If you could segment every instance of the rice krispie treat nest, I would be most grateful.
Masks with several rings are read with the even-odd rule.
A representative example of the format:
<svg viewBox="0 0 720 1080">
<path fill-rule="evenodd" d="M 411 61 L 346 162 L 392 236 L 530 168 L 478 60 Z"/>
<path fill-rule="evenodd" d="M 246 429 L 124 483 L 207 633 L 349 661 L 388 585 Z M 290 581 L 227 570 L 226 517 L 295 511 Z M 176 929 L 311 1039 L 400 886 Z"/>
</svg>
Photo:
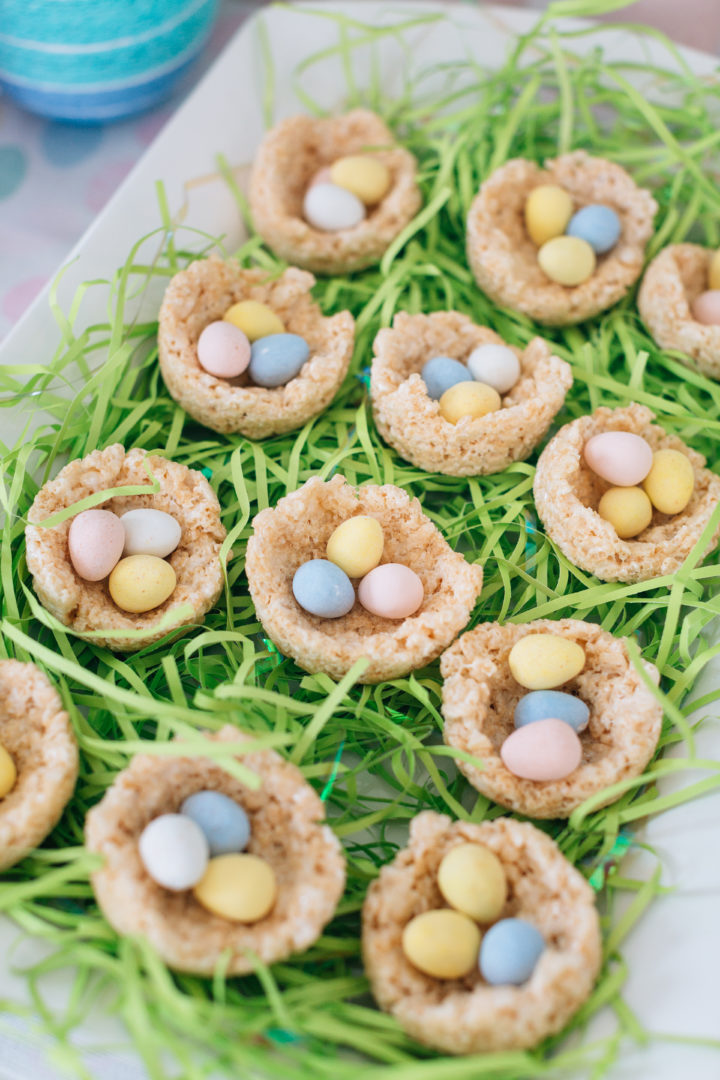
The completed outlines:
<svg viewBox="0 0 720 1080">
<path fill-rule="evenodd" d="M 171 396 L 194 418 L 218 433 L 240 432 L 248 438 L 257 439 L 294 430 L 328 407 L 347 373 L 354 345 L 354 321 L 348 310 L 325 318 L 309 293 L 316 281 L 310 273 L 291 267 L 273 280 L 261 269 L 241 269 L 237 263 L 213 256 L 197 260 L 173 277 L 164 295 L 159 317 L 158 343 L 160 368 Z M 298 375 L 282 386 L 266 388 L 251 384 L 247 372 L 233 380 L 214 377 L 200 366 L 197 355 L 198 338 L 207 325 L 221 319 L 230 306 L 246 299 L 266 304 L 281 318 L 287 332 L 303 337 L 310 348 L 310 356 Z"/>
<path fill-rule="evenodd" d="M 571 367 L 555 355 L 543 338 L 535 337 L 524 350 L 512 348 L 521 363 L 521 376 L 513 388 L 502 397 L 503 408 L 479 418 L 466 417 L 452 425 L 440 415 L 439 402 L 430 398 L 420 372 L 427 360 L 440 355 L 465 362 L 473 349 L 486 344 L 506 344 L 491 329 L 474 324 L 468 316 L 455 312 L 409 315 L 403 311 L 395 316 L 392 329 L 382 329 L 375 338 L 370 384 L 375 423 L 381 435 L 404 458 L 423 470 L 457 476 L 493 474 L 530 455 L 544 435 L 562 405 L 572 381 Z"/>
<path fill-rule="evenodd" d="M 18 773 L 14 788 L 0 802 L 0 870 L 15 864 L 41 843 L 57 824 L 73 792 L 78 772 L 78 747 L 70 721 L 58 693 L 43 673 L 32 663 L 5 660 L 0 662 L 0 741 L 12 758 Z"/>
<path fill-rule="evenodd" d="M 269 965 L 312 946 L 333 915 L 344 888 L 345 863 L 341 845 L 325 821 L 325 805 L 298 769 L 270 749 L 246 753 L 239 759 L 262 780 L 256 791 L 229 775 L 220 764 L 207 757 L 139 755 L 115 779 L 99 804 L 87 814 L 85 831 L 87 850 L 104 856 L 104 865 L 90 877 L 102 913 L 119 934 L 143 936 L 172 969 L 210 976 L 228 949 L 231 954 L 226 974 L 239 975 L 255 970 L 249 950 Z M 147 824 L 164 813 L 177 813 L 185 798 L 201 790 L 219 791 L 239 803 L 250 818 L 251 834 L 248 851 L 265 859 L 273 868 L 278 885 L 277 901 L 268 915 L 250 926 L 214 915 L 196 900 L 192 891 L 174 892 L 163 888 L 149 876 L 139 855 L 138 841 Z M 208 741 L 241 742 L 253 738 L 228 724 Z"/>
<path fill-rule="evenodd" d="M 379 261 L 390 244 L 411 220 L 421 206 L 421 197 L 416 181 L 416 160 L 410 152 L 396 145 L 393 135 L 379 116 L 367 109 L 356 109 L 342 115 L 323 119 L 300 115 L 286 119 L 267 133 L 257 152 L 251 176 L 249 197 L 254 226 L 275 254 L 291 263 L 322 274 L 343 274 L 362 269 Z M 391 171 L 391 184 L 387 194 L 358 226 L 336 232 L 326 232 L 315 229 L 303 219 L 303 199 L 310 182 L 319 171 L 345 156 L 360 154 L 368 150 Z"/>
<path fill-rule="evenodd" d="M 466 1054 L 528 1048 L 560 1030 L 589 995 L 601 964 L 601 938 L 592 890 L 579 872 L 566 860 L 552 839 L 530 824 L 502 818 L 480 824 L 452 823 L 449 817 L 426 810 L 411 821 L 409 846 L 401 851 L 370 886 L 363 909 L 363 957 L 373 993 L 380 1007 L 394 1016 L 408 1034 L 420 1042 L 447 1053 Z M 462 979 L 438 980 L 422 973 L 404 955 L 401 938 L 405 924 L 424 911 L 446 906 L 437 884 L 437 868 L 448 851 L 464 842 L 479 843 L 490 849 L 502 863 L 509 886 L 507 900 L 500 917 L 522 917 L 541 931 L 547 945 L 528 981 L 523 985 L 489 986 L 477 971 Z"/>
<path fill-rule="evenodd" d="M 475 788 L 490 799 L 516 812 L 535 818 L 566 818 L 587 798 L 620 781 L 641 775 L 655 752 L 662 725 L 662 709 L 630 661 L 625 643 L 596 625 L 573 619 L 535 621 L 521 625 L 488 623 L 462 635 L 441 659 L 444 742 L 483 761 L 482 768 L 458 758 L 457 765 Z M 587 657 L 583 671 L 560 689 L 583 700 L 590 709 L 588 728 L 578 734 L 582 745 L 582 762 L 568 777 L 555 781 L 530 781 L 512 774 L 500 757 L 500 747 L 514 730 L 514 706 L 529 692 L 513 679 L 507 659 L 515 642 L 532 633 L 551 633 L 579 643 Z M 659 680 L 657 669 L 647 661 L 642 662 L 655 683 Z M 613 802 L 611 797 L 598 806 Z"/>
<path fill-rule="evenodd" d="M 26 530 L 26 558 L 35 591 L 45 608 L 80 637 L 87 636 L 96 644 L 127 653 L 141 649 L 177 628 L 200 622 L 221 595 L 224 579 L 219 553 L 227 532 L 221 522 L 219 503 L 205 476 L 180 464 L 135 448 L 126 453 L 122 445 L 116 444 L 68 463 L 55 478 L 40 489 L 29 512 Z M 151 508 L 173 515 L 182 528 L 180 543 L 168 559 L 178 579 L 173 593 L 163 604 L 141 615 L 120 610 L 110 597 L 107 580 L 92 582 L 80 578 L 73 568 L 68 552 L 68 536 L 72 518 L 47 529 L 36 524 L 97 492 L 122 486 L 139 485 L 150 488 L 153 477 L 160 485 L 157 493 L 111 497 L 100 507 L 120 515 L 132 509 Z M 142 636 L 130 637 L 122 635 L 126 630 L 143 631 Z M 159 623 L 177 609 L 178 614 L 157 629 Z"/>
<path fill-rule="evenodd" d="M 652 234 L 657 204 L 648 191 L 638 187 L 623 167 L 580 150 L 546 161 L 544 169 L 529 159 L 512 159 L 499 168 L 483 183 L 470 208 L 467 223 L 467 253 L 471 269 L 480 288 L 498 304 L 522 312 L 543 325 L 567 325 L 583 321 L 614 305 L 625 295 L 641 274 L 646 244 Z M 608 254 L 599 256 L 594 274 L 579 286 L 567 287 L 550 280 L 538 265 L 538 249 L 527 233 L 524 216 L 526 200 L 533 187 L 552 183 L 569 191 L 577 210 L 597 202 L 607 205 L 618 214 L 622 227 L 621 239 Z"/>
<path fill-rule="evenodd" d="M 708 289 L 708 271 L 713 251 L 691 242 L 665 247 L 651 262 L 646 271 L 638 295 L 638 310 L 651 335 L 659 347 L 679 351 L 692 359 L 695 364 L 688 364 L 711 378 L 720 379 L 720 326 L 702 324 L 692 316 L 691 305 L 697 297 Z"/>
<path fill-rule="evenodd" d="M 638 582 L 676 573 L 700 537 L 720 499 L 720 477 L 704 468 L 705 458 L 684 444 L 681 439 L 652 424 L 655 415 L 646 407 L 633 403 L 627 407 L 614 409 L 603 407 L 562 427 L 540 454 L 534 482 L 534 497 L 537 511 L 548 536 L 575 565 L 606 581 Z M 683 453 L 692 464 L 695 480 L 694 492 L 686 508 L 677 514 L 665 515 L 654 509 L 651 524 L 635 538 L 621 541 L 612 525 L 601 517 L 596 509 L 603 494 L 611 485 L 592 471 L 584 461 L 583 446 L 593 436 L 606 431 L 626 431 L 642 436 L 654 452 L 665 447 Z M 708 543 L 706 554 L 714 548 L 720 535 L 719 528 Z"/>
<path fill-rule="evenodd" d="M 247 546 L 246 573 L 256 612 L 267 634 L 281 651 L 311 673 L 324 672 L 339 680 L 361 656 L 370 660 L 360 682 L 373 683 L 402 676 L 434 660 L 467 623 L 482 586 L 482 567 L 467 563 L 462 555 L 453 551 L 432 522 L 423 513 L 419 502 L 394 485 L 353 487 L 339 474 L 326 483 L 316 477 L 254 518 L 254 531 Z M 423 603 L 413 615 L 399 621 L 372 614 L 356 602 L 350 613 L 328 620 L 310 614 L 298 605 L 292 591 L 293 576 L 300 565 L 314 558 L 325 558 L 327 541 L 338 524 L 357 514 L 374 516 L 381 524 L 386 539 L 381 563 L 396 562 L 409 566 L 421 579 L 424 589 Z"/>
</svg>

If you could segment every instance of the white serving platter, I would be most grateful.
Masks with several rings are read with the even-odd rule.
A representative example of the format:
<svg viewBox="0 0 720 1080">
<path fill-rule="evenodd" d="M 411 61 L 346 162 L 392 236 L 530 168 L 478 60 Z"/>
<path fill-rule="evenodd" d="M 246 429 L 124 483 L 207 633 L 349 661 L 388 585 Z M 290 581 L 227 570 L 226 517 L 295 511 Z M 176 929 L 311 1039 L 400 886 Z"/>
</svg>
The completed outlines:
<svg viewBox="0 0 720 1080">
<path fill-rule="evenodd" d="M 408 60 L 418 68 L 473 57 L 479 66 L 497 67 L 514 35 L 531 29 L 539 14 L 514 8 L 405 0 L 341 0 L 266 9 L 248 21 L 140 161 L 68 258 L 69 266 L 58 288 L 59 303 L 66 311 L 80 282 L 108 278 L 126 259 L 129 240 L 161 225 L 154 184 L 163 181 L 173 217 L 212 235 L 224 234 L 230 251 L 243 240 L 242 227 L 226 185 L 217 175 L 216 158 L 221 152 L 235 168 L 248 164 L 263 133 L 262 99 L 266 76 L 259 25 L 264 26 L 275 70 L 274 120 L 301 110 L 290 75 L 305 57 L 337 42 L 337 26 L 328 16 L 337 11 L 374 26 L 403 21 L 415 14 L 443 13 L 445 19 L 407 31 L 408 53 L 390 39 L 382 46 L 381 63 L 385 93 L 401 88 L 401 71 Z M 641 831 L 642 839 L 653 846 L 663 861 L 663 882 L 675 890 L 654 903 L 622 947 L 630 969 L 625 998 L 640 1020 L 650 1031 L 671 1032 L 680 1039 L 720 1039 L 720 798 L 715 794 L 654 817 Z M 720 1079 L 720 1046 L 661 1041 L 623 1051 L 611 1080 L 675 1080 L 683 1072 L 694 1080 Z M 6 1015 L 0 1018 L 0 1076 L 9 1080 L 58 1080 L 64 1074 L 46 1058 L 50 1048 L 29 1024 Z M 0 364 L 17 364 L 48 361 L 60 339 L 44 290 L 0 347 Z M 671 58 L 659 43 L 636 38 L 629 30 L 600 29 L 590 37 L 578 37 L 575 48 L 580 52 L 601 42 L 614 57 L 669 66 Z M 344 82 L 337 59 L 331 57 L 306 72 L 302 87 L 327 108 L 342 108 Z M 89 1054 L 89 1071 L 103 1080 L 133 1080 L 145 1073 L 129 1054 Z M 86 1047 L 123 1042 L 123 1032 L 99 1009 L 84 1025 L 78 1041 Z M 107 289 L 98 286 L 87 293 L 76 318 L 77 329 L 103 320 Z M 720 760 L 720 721 L 708 720 L 697 738 L 697 756 Z M 0 972 L 0 1000 L 28 1003 L 25 982 L 6 969 Z M 632 853 L 623 864 L 624 876 L 646 876 L 654 869 L 655 857 Z M 685 48 L 681 54 L 697 73 L 709 77 L 718 70 L 715 58 Z M 1 440 L 11 445 L 23 423 L 19 410 L 3 410 Z M 0 922 L 0 949 L 6 958 L 18 935 L 16 926 L 3 918 Z M 720 681 L 719 663 L 707 667 L 694 693 L 700 696 Z M 138 298 L 138 314 L 155 316 L 160 296 L 150 291 Z M 611 1029 L 612 1017 L 599 1015 L 587 1037 L 596 1039 Z M 359 52 L 355 75 L 360 86 L 370 75 L 369 56 Z M 46 989 L 49 1001 L 61 1001 L 66 987 L 61 974 Z M 701 778 L 684 773 L 661 785 L 665 793 Z M 37 957 L 37 942 L 24 941 L 13 962 Z M 157 237 L 148 241 L 140 257 L 150 260 L 160 243 Z M 182 240 L 187 249 L 201 248 L 201 242 L 189 232 Z"/>
</svg>

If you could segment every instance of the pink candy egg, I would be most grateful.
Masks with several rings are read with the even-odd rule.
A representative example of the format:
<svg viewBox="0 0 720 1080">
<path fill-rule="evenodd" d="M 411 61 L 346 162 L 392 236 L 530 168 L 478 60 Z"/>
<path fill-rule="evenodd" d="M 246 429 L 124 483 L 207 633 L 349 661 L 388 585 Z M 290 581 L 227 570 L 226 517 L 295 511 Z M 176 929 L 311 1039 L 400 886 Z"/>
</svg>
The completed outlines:
<svg viewBox="0 0 720 1080">
<path fill-rule="evenodd" d="M 421 580 L 415 572 L 403 564 L 389 563 L 378 566 L 369 572 L 360 582 L 358 589 L 358 600 L 372 614 L 392 619 L 403 619 L 413 614 L 421 606 L 424 596 L 424 588 Z"/>
<path fill-rule="evenodd" d="M 653 460 L 653 453 L 650 446 L 644 438 L 629 432 L 618 431 L 601 433 L 590 438 L 585 444 L 583 453 L 587 465 L 599 476 L 615 486 L 632 486 L 640 484 L 649 473 Z"/>
<path fill-rule="evenodd" d="M 308 186 L 311 187 L 321 183 L 331 183 L 331 171 L 330 167 L 324 167 L 317 172 L 313 177 Z"/>
<path fill-rule="evenodd" d="M 501 759 L 509 771 L 520 778 L 535 781 L 550 781 L 564 779 L 577 768 L 582 758 L 582 744 L 571 725 L 559 719 L 549 718 L 528 724 L 515 730 L 504 742 L 500 750 Z"/>
<path fill-rule="evenodd" d="M 125 541 L 125 529 L 119 517 L 110 511 L 99 509 L 91 509 L 82 512 L 72 519 L 68 536 L 68 543 L 70 560 L 78 576 L 88 581 L 100 581 L 107 577 L 121 557 Z"/>
<path fill-rule="evenodd" d="M 692 314 L 695 320 L 700 323 L 706 325 L 720 325 L 720 290 L 710 290 L 699 295 L 692 304 Z"/>
<path fill-rule="evenodd" d="M 218 378 L 231 379 L 245 371 L 249 364 L 251 355 L 251 347 L 248 338 L 237 326 L 221 319 L 206 326 L 200 335 L 197 348 L 198 361 L 201 367 L 210 374 Z"/>
</svg>

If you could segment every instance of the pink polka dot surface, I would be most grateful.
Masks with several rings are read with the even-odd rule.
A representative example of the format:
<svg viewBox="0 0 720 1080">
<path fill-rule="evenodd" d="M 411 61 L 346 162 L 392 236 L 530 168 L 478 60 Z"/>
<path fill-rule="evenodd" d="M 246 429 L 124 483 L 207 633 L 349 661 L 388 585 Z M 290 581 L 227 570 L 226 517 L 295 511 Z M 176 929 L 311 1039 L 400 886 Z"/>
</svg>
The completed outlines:
<svg viewBox="0 0 720 1080">
<path fill-rule="evenodd" d="M 221 320 L 209 324 L 202 332 L 198 341 L 198 362 L 205 371 L 218 378 L 231 379 L 243 373 L 249 365 L 251 354 L 251 347 L 248 338 L 239 328 L 228 322 Z"/>
</svg>

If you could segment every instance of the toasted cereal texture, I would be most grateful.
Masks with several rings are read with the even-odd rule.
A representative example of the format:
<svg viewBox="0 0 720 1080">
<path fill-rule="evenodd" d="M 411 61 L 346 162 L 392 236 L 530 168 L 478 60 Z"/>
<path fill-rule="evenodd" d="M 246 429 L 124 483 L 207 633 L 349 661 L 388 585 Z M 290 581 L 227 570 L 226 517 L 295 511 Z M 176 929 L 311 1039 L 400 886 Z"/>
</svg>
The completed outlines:
<svg viewBox="0 0 720 1080">
<path fill-rule="evenodd" d="M 457 765 L 476 789 L 494 801 L 517 812 L 535 818 L 566 818 L 585 800 L 613 784 L 640 775 L 655 753 L 662 725 L 662 709 L 630 661 L 625 643 L 594 624 L 572 619 L 534 621 L 522 625 L 487 623 L 463 635 L 441 658 L 442 687 L 442 712 L 445 720 L 444 741 L 482 761 L 482 768 L 458 758 Z M 552 633 L 579 643 L 587 654 L 584 670 L 560 689 L 581 698 L 590 708 L 589 726 L 579 735 L 583 752 L 580 766 L 564 780 L 536 782 L 517 777 L 506 768 L 500 756 L 501 745 L 514 730 L 514 707 L 528 691 L 513 679 L 507 659 L 514 644 L 528 633 Z M 659 680 L 657 669 L 647 661 L 644 667 L 655 683 Z M 598 805 L 608 805 L 614 799 L 608 798 Z"/>
<path fill-rule="evenodd" d="M 368 683 L 399 677 L 434 660 L 467 623 L 482 586 L 482 567 L 467 563 L 462 555 L 453 551 L 416 500 L 394 485 L 353 487 L 339 474 L 327 482 L 312 477 L 298 490 L 280 500 L 275 508 L 262 511 L 254 520 L 254 531 L 247 546 L 246 569 L 251 595 L 262 626 L 279 649 L 311 673 L 324 672 L 339 680 L 361 656 L 370 661 L 360 681 Z M 300 565 L 313 558 L 325 558 L 328 538 L 341 522 L 357 514 L 374 516 L 382 525 L 385 541 L 382 563 L 399 562 L 411 567 L 422 580 L 425 596 L 419 611 L 404 620 L 391 620 L 371 614 L 357 602 L 347 615 L 331 620 L 310 615 L 297 604 L 292 591 L 293 576 Z"/>
<path fill-rule="evenodd" d="M 498 304 L 522 312 L 541 324 L 553 326 L 568 325 L 588 319 L 618 302 L 636 281 L 642 270 L 645 246 L 652 233 L 657 204 L 647 191 L 638 187 L 621 166 L 582 151 L 575 151 L 546 162 L 544 169 L 528 159 L 512 159 L 496 170 L 482 185 L 470 208 L 467 225 L 467 253 L 471 269 L 480 288 Z M 558 184 L 571 194 L 576 210 L 593 203 L 603 203 L 613 208 L 621 218 L 622 232 L 619 242 L 609 253 L 598 257 L 596 270 L 588 280 L 575 287 L 567 287 L 551 281 L 540 268 L 537 258 L 538 249 L 527 233 L 524 220 L 525 203 L 531 190 L 542 184 Z"/>
<path fill-rule="evenodd" d="M 390 244 L 411 220 L 421 206 L 421 197 L 416 181 L 416 161 L 413 155 L 397 145 L 389 129 L 379 116 L 367 109 L 356 109 L 342 115 L 322 119 L 301 115 L 285 119 L 266 135 L 257 152 L 251 176 L 249 197 L 254 226 L 275 254 L 289 262 L 320 274 L 343 274 L 364 268 L 379 261 Z M 354 228 L 335 232 L 323 232 L 312 227 L 303 219 L 303 202 L 306 190 L 317 172 L 342 157 L 368 151 L 390 169 L 392 180 L 388 193 L 376 207 L 368 208 L 366 219 Z"/>
<path fill-rule="evenodd" d="M 220 508 L 215 494 L 202 473 L 136 448 L 126 453 L 122 445 L 116 444 L 69 463 L 39 491 L 29 512 L 26 530 L 26 556 L 35 591 L 44 606 L 78 636 L 91 635 L 96 644 L 128 653 L 145 647 L 178 627 L 198 623 L 217 600 L 223 588 L 223 572 L 218 552 L 227 533 L 220 520 Z M 40 528 L 36 523 L 97 492 L 120 486 L 139 485 L 150 487 L 152 481 L 145 464 L 161 487 L 157 493 L 114 497 L 101 504 L 102 508 L 120 515 L 132 509 L 149 507 L 170 513 L 182 526 L 181 542 L 168 559 L 178 576 L 175 590 L 165 603 L 144 615 L 121 611 L 110 598 L 107 581 L 89 582 L 76 575 L 67 551 L 71 518 L 51 528 Z M 177 608 L 179 615 L 157 630 L 158 623 Z M 127 629 L 144 631 L 141 637 L 130 638 L 122 635 Z"/>
<path fill-rule="evenodd" d="M 502 818 L 477 824 L 454 822 L 446 816 L 425 810 L 411 821 L 409 845 L 384 867 L 369 889 L 363 908 L 362 954 L 372 990 L 380 1007 L 393 1015 L 412 1038 L 446 1053 L 465 1054 L 529 1048 L 561 1029 L 590 994 L 601 963 L 600 929 L 592 891 L 580 873 L 563 856 L 553 840 L 532 825 Z M 446 906 L 437 884 L 438 865 L 449 850 L 466 841 L 487 846 L 502 862 L 508 882 L 508 897 L 500 918 L 521 917 L 538 927 L 547 944 L 529 980 L 521 986 L 490 986 L 477 971 L 462 979 L 442 980 L 425 975 L 408 961 L 402 949 L 402 933 L 406 924 L 421 912 Z"/>
<path fill-rule="evenodd" d="M 651 423 L 655 415 L 644 406 L 632 403 L 628 407 L 613 409 L 603 407 L 562 427 L 546 446 L 539 458 L 534 483 L 534 497 L 538 514 L 549 537 L 574 564 L 606 581 L 636 582 L 673 574 L 680 568 L 703 532 L 720 498 L 720 477 L 704 468 L 705 458 L 688 447 L 676 436 L 668 434 L 660 427 Z M 596 509 L 603 494 L 610 486 L 585 465 L 582 448 L 592 436 L 607 431 L 628 431 L 644 437 L 655 452 L 663 447 L 677 450 L 687 455 L 695 474 L 695 488 L 689 504 L 681 513 L 669 516 L 654 510 L 651 524 L 634 539 L 620 540 L 612 525 L 600 517 Z M 706 555 L 716 546 L 720 529 L 708 543 Z"/>
<path fill-rule="evenodd" d="M 165 294 L 159 317 L 158 345 L 161 370 L 171 396 L 194 418 L 213 430 L 223 433 L 240 432 L 248 438 L 257 439 L 294 430 L 330 405 L 347 372 L 354 346 L 354 321 L 348 310 L 325 318 L 309 293 L 316 280 L 309 273 L 290 267 L 278 278 L 270 279 L 265 270 L 240 268 L 237 263 L 212 256 L 194 262 L 173 277 Z M 197 343 L 202 330 L 210 323 L 221 319 L 230 306 L 246 298 L 265 303 L 279 315 L 287 332 L 301 335 L 310 347 L 310 356 L 298 375 L 285 385 L 268 389 L 251 384 L 246 373 L 233 380 L 218 379 L 202 369 L 197 358 Z"/>
<path fill-rule="evenodd" d="M 341 845 L 325 821 L 325 806 L 298 769 L 270 749 L 244 754 L 240 760 L 261 778 L 261 786 L 253 791 L 208 757 L 139 755 L 115 779 L 99 804 L 86 815 L 86 848 L 105 857 L 103 867 L 92 874 L 92 885 L 103 914 L 119 934 L 143 936 L 173 969 L 209 976 L 229 951 L 228 976 L 254 971 L 252 952 L 265 964 L 275 963 L 311 946 L 333 916 L 345 883 L 345 863 Z M 250 820 L 251 834 L 248 851 L 267 860 L 275 872 L 279 897 L 269 915 L 253 925 L 230 921 L 212 914 L 195 899 L 191 890 L 175 893 L 155 883 L 146 872 L 138 851 L 138 839 L 149 822 L 161 814 L 178 812 L 185 798 L 202 789 L 222 792 L 243 806 Z M 207 740 L 241 742 L 251 737 L 228 725 Z"/>
<path fill-rule="evenodd" d="M 43 841 L 56 825 L 73 793 L 78 771 L 78 747 L 70 721 L 58 693 L 46 677 L 34 664 L 3 659 L 0 663 L 0 741 L 14 761 L 17 772 L 16 786 L 0 801 L 0 869 L 4 870 L 18 862 Z"/>
<path fill-rule="evenodd" d="M 709 264 L 713 251 L 697 244 L 683 243 L 666 247 L 652 260 L 645 273 L 638 295 L 638 306 L 641 316 L 657 345 L 664 349 L 677 350 L 694 362 L 685 362 L 711 378 L 720 379 L 720 326 L 701 324 L 692 317 L 691 305 L 698 296 L 709 288 L 708 281 Z"/>
<path fill-rule="evenodd" d="M 521 363 L 521 376 L 515 386 L 503 397 L 503 408 L 478 419 L 464 418 L 454 425 L 440 415 L 439 402 L 429 398 L 420 372 L 425 362 L 441 354 L 465 362 L 473 348 L 489 343 L 507 344 L 489 328 L 475 325 L 467 316 L 456 312 L 409 315 L 403 312 L 396 314 L 392 329 L 382 329 L 375 338 L 370 384 L 375 422 L 380 434 L 401 456 L 423 470 L 461 476 L 495 473 L 532 453 L 561 407 L 572 381 L 571 366 L 553 354 L 545 340 L 536 336 L 524 350 L 513 348 Z"/>
</svg>

